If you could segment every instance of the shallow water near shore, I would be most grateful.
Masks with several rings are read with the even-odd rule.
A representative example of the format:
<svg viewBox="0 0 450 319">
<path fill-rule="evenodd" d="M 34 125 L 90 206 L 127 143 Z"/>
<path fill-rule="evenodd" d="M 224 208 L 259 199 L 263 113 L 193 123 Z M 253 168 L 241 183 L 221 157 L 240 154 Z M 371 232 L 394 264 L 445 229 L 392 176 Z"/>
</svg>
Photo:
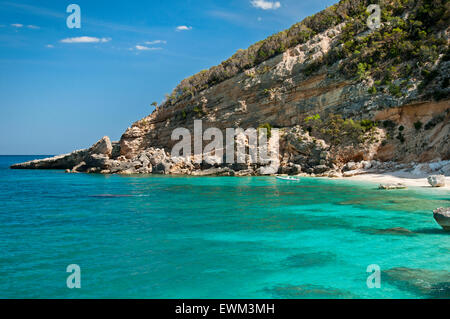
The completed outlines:
<svg viewBox="0 0 450 319">
<path fill-rule="evenodd" d="M 24 156 L 0 156 L 0 298 L 450 298 L 450 236 L 437 225 L 432 216 L 432 209 L 450 204 L 450 193 L 446 190 L 415 187 L 405 190 L 381 191 L 372 183 L 338 180 L 303 178 L 298 182 L 278 180 L 272 177 L 183 177 L 161 176 L 109 176 L 78 174 L 66 174 L 62 171 L 9 170 L 9 165 L 37 158 Z M 372 264 L 380 265 L 382 272 L 380 289 L 368 289 L 366 267 Z M 68 289 L 66 267 L 77 263 L 81 268 L 81 289 Z M 388 230 L 399 226 L 412 232 Z"/>
</svg>

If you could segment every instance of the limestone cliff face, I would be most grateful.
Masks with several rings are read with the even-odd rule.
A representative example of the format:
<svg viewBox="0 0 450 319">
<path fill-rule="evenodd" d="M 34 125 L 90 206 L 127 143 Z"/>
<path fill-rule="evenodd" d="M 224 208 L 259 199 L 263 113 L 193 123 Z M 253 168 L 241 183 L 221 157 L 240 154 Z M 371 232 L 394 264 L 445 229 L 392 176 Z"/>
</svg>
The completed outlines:
<svg viewBox="0 0 450 319">
<path fill-rule="evenodd" d="M 405 140 L 397 139 L 398 132 L 393 131 L 373 157 L 385 161 L 426 161 L 450 158 L 449 136 L 450 132 L 449 112 L 450 100 L 437 102 L 418 99 L 418 84 L 414 79 L 410 79 L 412 84 L 398 97 L 385 93 L 372 94 L 367 91 L 373 79 L 353 80 L 340 76 L 336 76 L 339 62 L 329 67 L 323 66 L 310 76 L 305 72 L 311 65 L 325 56 L 333 48 L 339 45 L 339 35 L 343 25 L 339 25 L 316 36 L 306 43 L 292 48 L 260 65 L 205 90 L 195 96 L 186 98 L 175 103 L 167 102 L 150 115 L 132 125 L 123 135 L 120 141 L 121 155 L 131 159 L 142 150 L 152 146 L 164 148 L 170 150 L 175 142 L 171 140 L 171 132 L 178 127 L 186 127 L 192 132 L 194 119 L 202 119 L 204 127 L 216 127 L 222 129 L 230 127 L 255 128 L 264 123 L 281 128 L 301 125 L 305 126 L 305 117 L 314 114 L 319 114 L 324 118 L 331 114 L 339 114 L 346 118 L 393 122 L 395 128 L 403 126 L 401 134 Z M 424 125 L 438 118 L 436 126 L 418 129 L 413 124 L 420 122 Z M 443 65 L 447 68 L 450 64 L 446 61 Z"/>
<path fill-rule="evenodd" d="M 302 72 L 308 64 L 327 53 L 330 47 L 334 44 L 331 36 L 339 33 L 340 26 L 335 29 L 316 37 L 309 42 L 291 49 L 273 58 L 254 68 L 241 73 L 234 77 L 202 91 L 199 95 L 182 100 L 174 104 L 168 102 L 147 117 L 133 124 L 123 135 L 121 139 L 121 154 L 127 157 L 131 157 L 137 154 L 141 149 L 151 146 L 156 146 L 170 149 L 174 143 L 171 139 L 171 132 L 178 127 L 184 127 L 193 130 L 193 119 L 202 119 L 204 126 L 223 129 L 240 127 L 245 129 L 250 127 L 257 128 L 260 124 L 269 123 L 274 127 L 287 127 L 301 124 L 304 118 L 310 113 L 338 112 L 344 109 L 360 109 L 360 105 L 364 98 L 364 87 L 358 87 L 344 80 L 328 78 L 326 70 L 316 75 L 308 77 Z"/>
</svg>

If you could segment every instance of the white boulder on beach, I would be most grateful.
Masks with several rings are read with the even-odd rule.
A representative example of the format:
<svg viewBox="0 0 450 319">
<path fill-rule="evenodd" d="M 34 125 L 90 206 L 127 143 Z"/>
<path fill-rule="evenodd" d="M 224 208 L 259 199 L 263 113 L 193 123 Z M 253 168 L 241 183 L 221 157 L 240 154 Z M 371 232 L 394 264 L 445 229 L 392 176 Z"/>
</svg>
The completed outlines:
<svg viewBox="0 0 450 319">
<path fill-rule="evenodd" d="M 444 175 L 432 175 L 427 178 L 429 184 L 433 187 L 445 187 L 446 185 L 446 179 Z"/>
</svg>

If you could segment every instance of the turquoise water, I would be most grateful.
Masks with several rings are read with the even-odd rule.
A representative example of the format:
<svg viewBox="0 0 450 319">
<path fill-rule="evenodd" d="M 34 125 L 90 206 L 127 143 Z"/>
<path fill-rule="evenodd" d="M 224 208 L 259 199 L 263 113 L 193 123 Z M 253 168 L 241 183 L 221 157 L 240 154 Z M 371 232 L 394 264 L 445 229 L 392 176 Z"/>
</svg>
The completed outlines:
<svg viewBox="0 0 450 319">
<path fill-rule="evenodd" d="M 446 190 L 423 188 L 393 191 L 378 191 L 373 184 L 321 179 L 303 178 L 300 183 L 278 180 L 268 177 L 168 177 L 162 176 L 134 177 L 69 174 L 59 171 L 17 171 L 8 169 L 9 164 L 28 160 L 34 157 L 0 157 L 0 298 L 424 298 L 449 297 L 450 267 L 450 238 L 433 220 L 431 210 L 440 206 L 449 206 L 450 194 Z M 81 289 L 67 289 L 66 284 L 66 266 L 77 263 L 81 268 Z M 371 264 L 378 264 L 382 271 L 380 289 L 368 289 L 366 267 Z M 385 229 L 401 226 L 413 232 L 396 234 Z M 127 197 L 95 196 L 105 194 L 132 195 Z"/>
</svg>

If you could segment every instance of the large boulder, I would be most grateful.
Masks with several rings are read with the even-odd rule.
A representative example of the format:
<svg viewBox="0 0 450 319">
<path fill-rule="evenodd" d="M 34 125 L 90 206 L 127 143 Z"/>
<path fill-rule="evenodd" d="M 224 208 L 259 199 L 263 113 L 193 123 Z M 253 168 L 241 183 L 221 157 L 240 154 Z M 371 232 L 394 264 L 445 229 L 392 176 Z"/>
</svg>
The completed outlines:
<svg viewBox="0 0 450 319">
<path fill-rule="evenodd" d="M 273 175 L 277 173 L 278 171 L 278 167 L 270 166 L 262 166 L 257 169 L 257 173 L 260 175 Z"/>
<path fill-rule="evenodd" d="M 152 172 L 154 174 L 169 174 L 172 164 L 168 162 L 163 161 L 165 162 L 161 162 L 154 166 Z"/>
<path fill-rule="evenodd" d="M 324 165 L 318 165 L 313 168 L 314 169 L 314 173 L 316 174 L 320 174 L 324 173 L 330 169 L 328 166 Z"/>
<path fill-rule="evenodd" d="M 191 175 L 196 176 L 230 176 L 234 175 L 234 171 L 227 167 L 219 167 L 217 168 L 212 168 L 204 170 L 198 170 L 192 171 Z"/>
<path fill-rule="evenodd" d="M 108 168 L 110 165 L 110 160 L 108 156 L 103 154 L 91 154 L 93 155 L 88 155 L 85 160 L 86 165 L 89 167 L 94 168 L 98 168 L 102 170 Z"/>
<path fill-rule="evenodd" d="M 326 160 L 330 155 L 328 151 L 330 147 L 322 140 L 311 137 L 308 132 L 303 131 L 301 127 L 297 125 L 283 131 L 280 137 L 280 154 L 288 154 L 292 155 L 294 164 L 304 165 L 308 163 L 311 166 L 323 165 L 320 160 Z"/>
<path fill-rule="evenodd" d="M 448 208 L 439 208 L 433 211 L 433 216 L 436 221 L 444 230 L 449 231 L 450 231 L 450 207 L 446 207 Z"/>
<path fill-rule="evenodd" d="M 366 172 L 360 169 L 354 169 L 356 170 L 352 170 L 343 172 L 343 177 L 352 177 L 358 175 L 364 174 Z"/>
<path fill-rule="evenodd" d="M 428 183 L 433 187 L 444 187 L 446 184 L 445 176 L 443 175 L 432 175 L 428 177 Z"/>
<path fill-rule="evenodd" d="M 166 161 L 167 156 L 164 150 L 164 149 L 155 148 L 151 148 L 147 150 L 145 154 L 147 158 L 153 166 L 157 166 L 162 163 Z"/>
<path fill-rule="evenodd" d="M 96 143 L 88 150 L 89 154 L 100 154 L 105 155 L 110 158 L 113 150 L 113 147 L 111 142 L 108 136 L 105 136 Z"/>
</svg>

